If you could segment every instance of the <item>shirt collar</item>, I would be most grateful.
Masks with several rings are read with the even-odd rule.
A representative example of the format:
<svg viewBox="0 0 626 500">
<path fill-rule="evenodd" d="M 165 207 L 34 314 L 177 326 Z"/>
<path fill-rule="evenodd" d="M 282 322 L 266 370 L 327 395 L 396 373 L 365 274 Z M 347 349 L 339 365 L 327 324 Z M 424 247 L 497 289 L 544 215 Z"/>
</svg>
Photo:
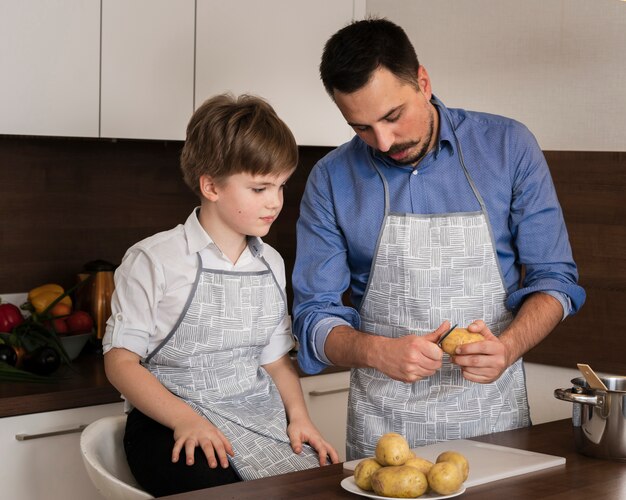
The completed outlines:
<svg viewBox="0 0 626 500">
<path fill-rule="evenodd" d="M 446 147 L 450 147 L 453 151 L 455 148 L 455 136 L 453 128 L 452 129 L 451 118 L 449 112 L 445 105 L 433 94 L 430 102 L 436 107 L 439 115 L 439 134 L 437 146 L 435 153 L 437 155 L 440 151 Z"/>
<path fill-rule="evenodd" d="M 189 254 L 197 253 L 203 249 L 212 246 L 217 247 L 210 236 L 201 225 L 198 219 L 200 207 L 196 207 L 189 216 L 184 224 L 184 231 L 186 236 Z M 253 236 L 247 236 L 248 249 L 254 257 L 262 257 L 264 244 L 260 238 Z"/>
</svg>

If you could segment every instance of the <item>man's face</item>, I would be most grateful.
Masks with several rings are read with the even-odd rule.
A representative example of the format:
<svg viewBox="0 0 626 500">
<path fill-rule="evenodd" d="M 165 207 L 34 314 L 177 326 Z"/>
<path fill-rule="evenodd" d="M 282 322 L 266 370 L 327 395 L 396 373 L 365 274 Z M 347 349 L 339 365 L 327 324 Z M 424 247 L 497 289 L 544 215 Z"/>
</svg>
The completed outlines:
<svg viewBox="0 0 626 500">
<path fill-rule="evenodd" d="M 438 115 L 430 101 L 432 95 L 429 78 L 424 68 L 420 67 L 418 74 L 419 89 L 398 78 L 385 68 L 378 68 L 364 87 L 352 93 L 334 92 L 335 102 L 346 120 L 360 138 L 370 146 L 401 164 L 416 164 L 434 147 L 438 129 Z"/>
</svg>

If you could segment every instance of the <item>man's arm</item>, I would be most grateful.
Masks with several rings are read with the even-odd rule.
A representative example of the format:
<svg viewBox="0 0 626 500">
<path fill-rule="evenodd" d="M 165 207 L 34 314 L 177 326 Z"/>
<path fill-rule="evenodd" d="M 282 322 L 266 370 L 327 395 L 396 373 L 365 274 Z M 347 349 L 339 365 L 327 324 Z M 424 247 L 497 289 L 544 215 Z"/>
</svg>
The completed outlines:
<svg viewBox="0 0 626 500">
<path fill-rule="evenodd" d="M 434 374 L 441 366 L 443 353 L 436 343 L 440 336 L 450 327 L 449 322 L 445 321 L 433 332 L 424 336 L 408 335 L 398 338 L 390 338 L 363 333 L 347 326 L 338 326 L 332 329 L 327 338 L 324 346 L 326 355 L 335 365 L 358 368 L 374 368 L 399 381 L 411 383 Z"/>
</svg>

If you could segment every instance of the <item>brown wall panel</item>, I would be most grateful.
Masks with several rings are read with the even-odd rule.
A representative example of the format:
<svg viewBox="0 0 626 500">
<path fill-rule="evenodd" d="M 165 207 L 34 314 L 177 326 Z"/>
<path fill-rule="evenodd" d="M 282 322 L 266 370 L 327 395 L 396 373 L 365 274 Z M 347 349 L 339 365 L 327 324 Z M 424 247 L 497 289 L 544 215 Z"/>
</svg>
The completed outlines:
<svg viewBox="0 0 626 500">
<path fill-rule="evenodd" d="M 182 142 L 136 141 L 0 136 L 0 293 L 22 292 L 44 282 L 57 282 L 69 287 L 85 262 L 99 258 L 119 263 L 126 249 L 140 239 L 183 222 L 198 201 L 181 180 L 177 162 Z M 626 374 L 625 348 L 620 328 L 626 323 L 626 221 L 626 153 L 600 152 L 550 152 L 546 153 L 565 218 L 580 274 L 580 282 L 588 294 L 587 302 L 579 314 L 566 320 L 549 337 L 526 356 L 529 361 L 572 368 L 578 362 L 588 363 L 596 370 Z M 302 193 L 310 169 L 330 148 L 302 146 L 300 166 L 287 184 L 283 212 L 265 239 L 283 255 L 289 277 L 295 257 L 295 227 Z M 292 294 L 288 285 L 290 303 Z"/>
<path fill-rule="evenodd" d="M 580 277 L 579 281 L 587 293 L 587 300 L 581 311 L 558 326 L 550 336 L 526 355 L 525 360 L 546 364 L 575 368 L 577 362 L 590 364 L 595 370 L 626 375 L 626 344 L 622 333 L 626 318 L 626 206 L 624 199 L 626 193 L 626 152 L 557 152 L 545 152 L 562 207 Z"/>
</svg>

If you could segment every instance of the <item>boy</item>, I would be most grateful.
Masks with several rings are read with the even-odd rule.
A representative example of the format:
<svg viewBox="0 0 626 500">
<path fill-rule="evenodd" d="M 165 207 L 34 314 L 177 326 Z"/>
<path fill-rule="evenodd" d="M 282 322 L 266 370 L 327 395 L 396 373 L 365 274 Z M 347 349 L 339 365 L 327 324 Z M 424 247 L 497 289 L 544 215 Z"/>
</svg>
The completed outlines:
<svg viewBox="0 0 626 500">
<path fill-rule="evenodd" d="M 325 464 L 328 455 L 333 463 L 339 462 L 336 451 L 322 438 L 308 416 L 298 377 L 287 354 L 293 344 L 289 318 L 286 312 L 284 263 L 277 251 L 261 242 L 282 208 L 284 186 L 298 163 L 298 150 L 292 134 L 267 103 L 257 97 L 220 95 L 206 101 L 191 117 L 180 162 L 185 181 L 202 201 L 184 224 L 146 239 L 129 248 L 115 276 L 116 287 L 103 344 L 107 378 L 125 397 L 129 412 L 124 441 L 129 466 L 139 483 L 153 495 L 159 496 L 278 474 Z"/>
</svg>

